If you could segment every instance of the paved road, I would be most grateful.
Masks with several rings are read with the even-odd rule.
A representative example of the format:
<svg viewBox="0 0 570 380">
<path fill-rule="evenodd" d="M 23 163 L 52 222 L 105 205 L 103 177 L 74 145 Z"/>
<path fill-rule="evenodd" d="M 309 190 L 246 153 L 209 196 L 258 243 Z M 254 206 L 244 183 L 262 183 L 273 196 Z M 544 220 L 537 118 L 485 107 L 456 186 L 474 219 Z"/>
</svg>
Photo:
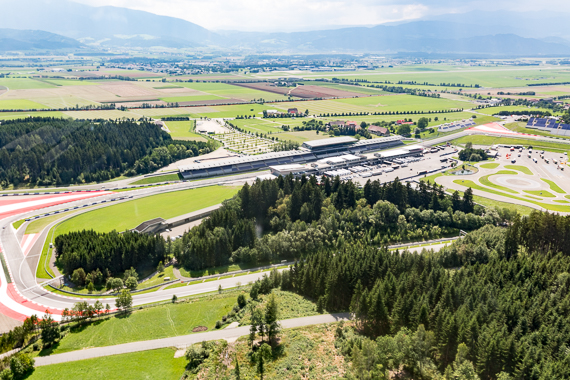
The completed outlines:
<svg viewBox="0 0 570 380">
<path fill-rule="evenodd" d="M 153 340 L 136 342 L 111 346 L 94 348 L 35 358 L 35 367 L 61 363 L 114 355 L 136 352 L 171 347 L 176 347 L 185 348 L 195 343 L 212 340 L 227 339 L 225 340 L 234 339 L 249 334 L 249 326 L 236 327 L 238 328 L 218 330 L 207 332 Z M 349 313 L 339 313 L 337 314 L 329 314 L 284 320 L 280 321 L 282 328 L 292 328 L 324 323 L 329 323 L 349 319 Z"/>
</svg>

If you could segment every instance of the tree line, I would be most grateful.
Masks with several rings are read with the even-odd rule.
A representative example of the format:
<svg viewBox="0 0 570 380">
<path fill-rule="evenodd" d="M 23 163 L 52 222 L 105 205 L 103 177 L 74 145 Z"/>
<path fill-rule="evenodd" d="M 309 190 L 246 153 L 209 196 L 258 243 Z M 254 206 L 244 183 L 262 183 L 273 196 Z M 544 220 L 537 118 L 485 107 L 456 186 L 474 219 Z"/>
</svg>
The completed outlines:
<svg viewBox="0 0 570 380">
<path fill-rule="evenodd" d="M 169 164 L 173 161 L 206 153 L 215 147 L 215 143 L 176 141 L 149 120 L 96 120 L 92 121 L 34 117 L 3 122 L 0 131 L 0 186 L 4 188 L 11 186 L 47 186 L 104 181 L 125 174 L 130 175 L 147 173 Z"/>
</svg>

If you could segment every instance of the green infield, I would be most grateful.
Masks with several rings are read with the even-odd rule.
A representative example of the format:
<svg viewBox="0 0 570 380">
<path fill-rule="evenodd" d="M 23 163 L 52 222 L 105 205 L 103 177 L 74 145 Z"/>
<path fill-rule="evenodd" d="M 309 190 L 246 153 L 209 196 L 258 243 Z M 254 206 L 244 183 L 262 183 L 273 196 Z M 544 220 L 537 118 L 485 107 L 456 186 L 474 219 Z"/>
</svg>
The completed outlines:
<svg viewBox="0 0 570 380">
<path fill-rule="evenodd" d="M 482 164 L 481 163 L 480 168 L 490 169 L 494 169 L 496 168 L 501 164 L 497 163 L 484 163 L 486 164 Z"/>
<path fill-rule="evenodd" d="M 567 193 L 561 188 L 553 181 L 543 178 L 540 179 L 548 184 L 549 184 L 551 190 L 558 193 L 563 194 Z"/>
<path fill-rule="evenodd" d="M 212 295 L 192 299 L 175 304 L 169 303 L 140 310 L 136 310 L 127 316 L 123 315 L 112 316 L 91 324 L 72 327 L 70 332 L 53 348 L 39 354 L 41 355 L 49 355 L 84 349 L 84 347 L 101 347 L 139 341 L 149 340 L 191 334 L 193 329 L 200 326 L 205 326 L 209 331 L 215 327 L 216 321 L 221 320 L 223 316 L 230 312 L 236 303 L 239 291 L 234 291 L 226 293 Z"/>
<path fill-rule="evenodd" d="M 46 227 L 53 222 L 67 216 L 71 214 L 80 211 L 78 210 L 73 210 L 66 212 L 57 214 L 41 218 L 30 222 L 26 228 L 25 234 L 29 234 L 38 233 L 42 231 Z M 89 208 L 81 208 L 84 210 Z"/>
<path fill-rule="evenodd" d="M 563 200 L 554 200 L 554 202 L 561 203 L 570 203 L 569 201 Z"/>
<path fill-rule="evenodd" d="M 556 197 L 556 196 L 549 192 L 545 190 L 523 190 L 525 193 L 541 197 L 552 198 Z"/>
<path fill-rule="evenodd" d="M 174 358 L 175 350 L 170 348 L 160 349 L 89 359 L 67 363 L 62 363 L 38 367 L 25 379 L 30 380 L 51 380 L 72 379 L 95 380 L 105 379 L 124 380 L 154 379 L 169 380 L 179 380 L 185 370 L 187 363 L 186 357 Z"/>
<path fill-rule="evenodd" d="M 53 242 L 55 238 L 55 227 L 54 227 L 48 231 L 46 239 L 43 246 L 41 255 L 38 264 L 36 271 L 36 277 L 43 279 L 50 279 L 56 277 L 54 273 L 49 264 L 49 259 L 51 256 L 51 250 L 48 245 Z"/>
<path fill-rule="evenodd" d="M 12 224 L 14 228 L 15 229 L 17 230 L 25 221 L 26 220 L 22 219 L 17 221 Z"/>
<path fill-rule="evenodd" d="M 521 165 L 505 165 L 504 167 L 507 169 L 516 170 L 528 175 L 533 175 L 532 171 L 526 167 Z"/>
<path fill-rule="evenodd" d="M 233 197 L 240 187 L 216 186 L 170 192 L 146 197 L 106 207 L 82 214 L 67 220 L 58 225 L 56 229 L 56 235 L 61 235 L 69 232 L 88 228 L 100 232 L 109 232 L 113 230 L 122 231 L 133 228 L 145 221 L 159 217 L 168 219 L 218 204 L 224 200 Z"/>
<path fill-rule="evenodd" d="M 182 180 L 182 176 L 178 173 L 174 173 L 172 174 L 168 174 L 157 176 L 148 177 L 131 183 L 128 185 L 134 185 L 151 184 L 163 182 L 168 181 L 175 181 Z"/>
<path fill-rule="evenodd" d="M 427 182 L 431 184 L 435 183 L 435 179 L 439 177 L 445 175 L 442 173 L 437 173 L 421 178 L 421 181 L 423 181 Z"/>
<path fill-rule="evenodd" d="M 165 121 L 165 123 L 170 132 L 173 139 L 184 140 L 207 141 L 207 138 L 195 132 L 195 122 L 193 119 L 188 121 Z"/>
<path fill-rule="evenodd" d="M 506 187 L 494 184 L 488 178 L 494 175 L 515 175 L 518 173 L 517 172 L 505 170 L 501 170 L 496 173 L 484 176 L 479 179 L 479 182 L 483 185 L 514 194 L 518 194 L 518 192 Z"/>
<path fill-rule="evenodd" d="M 0 109 L 5 110 L 19 110 L 40 109 L 49 108 L 42 104 L 33 101 L 21 99 L 15 99 L 13 100 L 0 100 Z M 27 117 L 27 115 L 22 115 L 22 117 Z"/>
<path fill-rule="evenodd" d="M 469 187 L 475 190 L 478 190 L 505 197 L 514 199 L 520 201 L 531 203 L 551 211 L 570 212 L 570 206 L 566 206 L 550 204 L 527 199 L 511 195 L 506 193 L 491 189 L 481 186 L 470 180 L 455 180 L 454 183 L 462 186 Z"/>
</svg>

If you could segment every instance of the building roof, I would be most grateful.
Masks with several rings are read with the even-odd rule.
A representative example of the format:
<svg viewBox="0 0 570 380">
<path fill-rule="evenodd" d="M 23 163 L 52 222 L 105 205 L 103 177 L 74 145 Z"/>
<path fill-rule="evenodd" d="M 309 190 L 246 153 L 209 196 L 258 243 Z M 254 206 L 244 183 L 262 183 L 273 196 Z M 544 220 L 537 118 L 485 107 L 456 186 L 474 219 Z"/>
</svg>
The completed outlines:
<svg viewBox="0 0 570 380">
<path fill-rule="evenodd" d="M 386 133 L 388 130 L 387 128 L 375 125 L 370 125 L 368 128 L 369 131 L 374 131 L 382 133 Z"/>
<path fill-rule="evenodd" d="M 179 169 L 181 171 L 185 171 L 201 169 L 207 169 L 225 166 L 225 165 L 242 164 L 272 159 L 276 158 L 291 157 L 300 156 L 308 154 L 309 152 L 305 150 L 297 150 L 295 151 L 289 151 L 275 152 L 262 154 L 251 156 L 235 157 L 227 159 L 221 160 L 217 160 L 213 162 L 209 163 L 199 163 L 186 166 L 180 166 Z"/>
<path fill-rule="evenodd" d="M 328 146 L 337 145 L 341 144 L 354 143 L 358 141 L 358 140 L 352 137 L 346 136 L 337 137 L 319 140 L 315 140 L 304 142 L 303 146 L 313 149 L 314 148 Z"/>
</svg>

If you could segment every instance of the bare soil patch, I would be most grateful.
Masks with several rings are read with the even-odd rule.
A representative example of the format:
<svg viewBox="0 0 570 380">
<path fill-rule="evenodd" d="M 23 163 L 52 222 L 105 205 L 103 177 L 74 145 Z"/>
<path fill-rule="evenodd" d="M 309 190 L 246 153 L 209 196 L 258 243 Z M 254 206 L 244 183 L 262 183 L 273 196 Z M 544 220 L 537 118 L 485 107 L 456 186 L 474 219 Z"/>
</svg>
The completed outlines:
<svg viewBox="0 0 570 380">
<path fill-rule="evenodd" d="M 193 327 L 192 332 L 199 332 L 206 331 L 207 329 L 207 327 L 203 326 L 199 326 L 194 328 Z"/>
</svg>

